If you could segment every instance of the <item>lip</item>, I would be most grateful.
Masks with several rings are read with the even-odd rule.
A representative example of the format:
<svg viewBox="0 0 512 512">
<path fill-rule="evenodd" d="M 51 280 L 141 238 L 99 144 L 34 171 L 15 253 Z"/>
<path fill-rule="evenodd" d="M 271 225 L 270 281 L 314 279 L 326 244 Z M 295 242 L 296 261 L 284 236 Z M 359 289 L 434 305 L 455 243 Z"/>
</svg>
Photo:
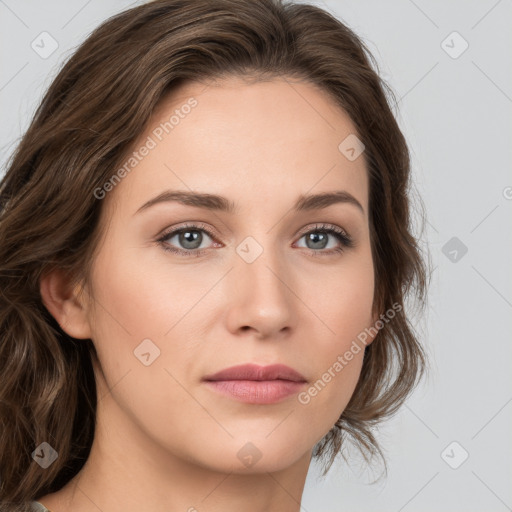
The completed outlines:
<svg viewBox="0 0 512 512">
<path fill-rule="evenodd" d="M 242 380 L 259 381 L 286 380 L 296 382 L 306 382 L 305 377 L 295 370 L 288 366 L 281 364 L 277 364 L 266 366 L 262 366 L 255 364 L 244 364 L 227 368 L 221 371 L 203 378 L 203 380 L 210 381 Z"/>
<path fill-rule="evenodd" d="M 276 403 L 300 391 L 307 381 L 303 375 L 288 366 L 280 364 L 261 366 L 254 364 L 245 364 L 228 368 L 203 378 L 205 384 L 214 391 L 245 403 L 262 404 Z"/>
</svg>

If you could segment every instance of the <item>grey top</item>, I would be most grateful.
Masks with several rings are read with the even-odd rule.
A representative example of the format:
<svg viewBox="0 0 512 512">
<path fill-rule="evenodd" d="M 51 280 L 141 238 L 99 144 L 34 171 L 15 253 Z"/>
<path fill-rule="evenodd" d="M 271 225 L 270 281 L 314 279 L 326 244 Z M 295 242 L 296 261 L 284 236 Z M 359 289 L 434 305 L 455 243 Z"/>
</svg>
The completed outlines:
<svg viewBox="0 0 512 512">
<path fill-rule="evenodd" d="M 49 510 L 40 503 L 36 501 L 32 501 L 31 504 L 33 512 L 50 512 Z"/>
</svg>

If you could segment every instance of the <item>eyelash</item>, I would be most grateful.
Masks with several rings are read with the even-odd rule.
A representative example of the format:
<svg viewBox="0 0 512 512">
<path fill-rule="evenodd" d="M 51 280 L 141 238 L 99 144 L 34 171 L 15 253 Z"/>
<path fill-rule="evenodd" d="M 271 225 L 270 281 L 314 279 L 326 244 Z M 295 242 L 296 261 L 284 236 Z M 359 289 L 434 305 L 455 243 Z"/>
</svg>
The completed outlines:
<svg viewBox="0 0 512 512">
<path fill-rule="evenodd" d="M 333 235 L 341 244 L 341 246 L 328 250 L 321 250 L 305 249 L 313 256 L 327 256 L 344 252 L 346 248 L 351 248 L 355 245 L 353 239 L 343 230 L 333 225 L 327 224 L 317 224 L 312 228 L 302 233 L 299 239 L 311 233 L 319 232 Z M 170 231 L 163 234 L 157 241 L 162 247 L 166 251 L 188 257 L 199 257 L 210 249 L 190 250 L 180 249 L 167 245 L 166 240 L 187 231 L 204 231 L 212 240 L 216 239 L 212 232 L 206 226 L 198 224 L 187 224 L 182 227 Z"/>
</svg>

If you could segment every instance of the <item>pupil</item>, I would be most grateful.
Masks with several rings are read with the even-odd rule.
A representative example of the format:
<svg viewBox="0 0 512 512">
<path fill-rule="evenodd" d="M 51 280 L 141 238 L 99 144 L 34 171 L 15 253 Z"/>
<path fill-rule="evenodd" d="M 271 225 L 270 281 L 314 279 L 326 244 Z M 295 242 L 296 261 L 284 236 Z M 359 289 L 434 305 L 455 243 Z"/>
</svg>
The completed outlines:
<svg viewBox="0 0 512 512">
<path fill-rule="evenodd" d="M 181 233 L 180 238 L 180 243 L 187 249 L 194 249 L 198 248 L 201 244 L 202 238 L 202 234 L 197 231 L 186 231 Z"/>
<path fill-rule="evenodd" d="M 324 233 L 316 234 L 318 233 L 310 233 L 308 237 L 307 236 L 308 243 L 309 241 L 313 242 L 314 246 L 310 248 L 308 244 L 307 244 L 309 248 L 321 249 L 325 247 L 327 238 L 326 234 Z"/>
</svg>

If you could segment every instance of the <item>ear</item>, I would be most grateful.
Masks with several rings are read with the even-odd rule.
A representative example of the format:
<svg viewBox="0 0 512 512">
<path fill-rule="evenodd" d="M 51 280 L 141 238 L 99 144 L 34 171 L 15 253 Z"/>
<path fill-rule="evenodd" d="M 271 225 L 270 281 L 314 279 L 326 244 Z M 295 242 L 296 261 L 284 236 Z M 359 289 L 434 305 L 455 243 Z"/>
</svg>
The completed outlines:
<svg viewBox="0 0 512 512">
<path fill-rule="evenodd" d="M 64 331 L 71 336 L 78 339 L 84 339 L 91 338 L 91 332 L 87 314 L 87 304 L 83 299 L 80 294 L 82 287 L 77 285 L 72 289 L 68 276 L 60 269 L 55 269 L 41 277 L 40 282 L 40 291 L 43 303 L 47 309 Z"/>
</svg>

